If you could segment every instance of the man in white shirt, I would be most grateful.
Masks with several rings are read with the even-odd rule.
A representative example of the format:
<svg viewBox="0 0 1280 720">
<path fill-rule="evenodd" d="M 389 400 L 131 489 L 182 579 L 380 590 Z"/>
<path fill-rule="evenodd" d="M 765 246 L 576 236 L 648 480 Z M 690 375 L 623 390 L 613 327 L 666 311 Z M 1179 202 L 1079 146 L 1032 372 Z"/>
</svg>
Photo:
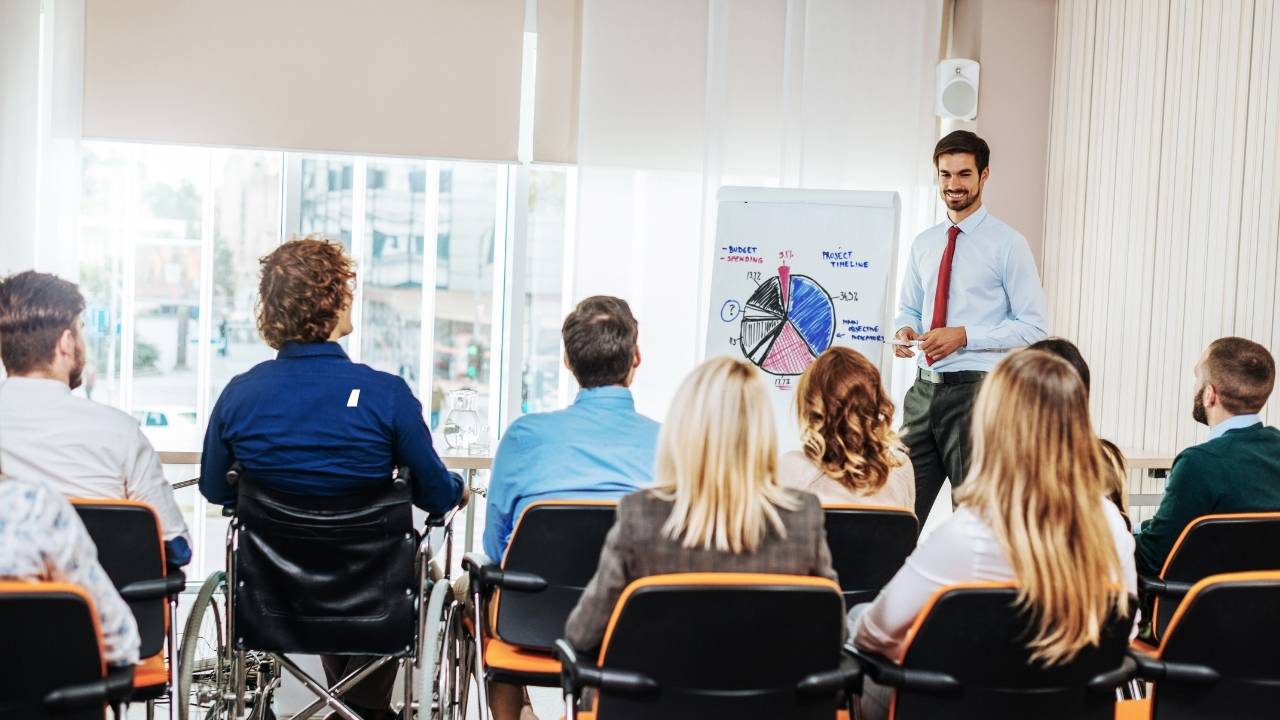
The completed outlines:
<svg viewBox="0 0 1280 720">
<path fill-rule="evenodd" d="M 69 497 L 129 499 L 149 504 L 158 515 L 164 537 L 167 563 L 178 567 L 191 559 L 190 536 L 158 457 L 135 419 L 120 411 L 70 394 L 81 382 L 85 365 L 85 347 L 82 335 L 84 300 L 74 284 L 48 274 L 26 271 L 0 281 L 0 356 L 8 376 L 0 385 L 0 461 L 8 477 L 48 486 Z"/>
</svg>

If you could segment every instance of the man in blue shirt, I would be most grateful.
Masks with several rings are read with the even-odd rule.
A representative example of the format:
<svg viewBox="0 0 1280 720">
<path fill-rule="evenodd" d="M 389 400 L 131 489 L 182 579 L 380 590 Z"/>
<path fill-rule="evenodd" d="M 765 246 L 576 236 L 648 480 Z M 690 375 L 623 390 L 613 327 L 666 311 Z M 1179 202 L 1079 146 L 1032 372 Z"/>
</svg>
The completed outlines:
<svg viewBox="0 0 1280 720">
<path fill-rule="evenodd" d="M 490 482 L 483 543 L 486 554 L 495 560 L 502 559 L 519 515 L 535 501 L 562 499 L 613 499 L 651 485 L 659 424 L 636 412 L 629 386 L 642 358 L 637 346 L 638 324 L 624 300 L 604 295 L 585 299 L 566 317 L 562 329 L 566 365 L 581 387 L 573 405 L 561 411 L 527 415 L 518 419 L 507 429 L 498 446 Z M 490 682 L 490 702 L 495 720 L 519 718 L 526 701 L 521 688 L 510 684 Z"/>
<path fill-rule="evenodd" d="M 229 505 L 236 502 L 236 488 L 225 481 L 228 468 L 238 460 L 248 475 L 265 488 L 302 495 L 334 496 L 352 494 L 389 483 L 393 466 L 409 466 L 413 503 L 430 513 L 442 513 L 468 499 L 461 478 L 448 472 L 433 448 L 420 404 L 402 378 L 351 362 L 336 340 L 350 333 L 351 280 L 356 276 L 340 245 L 312 238 L 286 242 L 262 260 L 258 327 L 264 339 L 279 355 L 234 378 L 222 392 L 210 417 L 202 454 L 200 490 L 211 503 Z M 343 699 L 365 720 L 393 717 L 389 701 L 398 665 L 389 662 L 356 685 Z M 324 656 L 322 660 L 331 685 L 369 660 L 359 656 Z"/>
<path fill-rule="evenodd" d="M 900 297 L 896 339 L 919 344 L 917 379 L 903 403 L 903 439 L 908 448 L 916 479 L 916 514 L 922 528 L 945 478 L 949 478 L 953 489 L 963 481 L 969 465 L 969 430 L 972 407 L 981 380 L 1009 350 L 1026 346 L 1047 337 L 1045 301 L 1038 273 L 1026 240 L 1012 228 L 990 215 L 982 205 L 981 193 L 988 176 L 990 151 L 985 141 L 970 131 L 956 131 L 941 139 L 933 150 L 940 194 L 947 207 L 948 220 L 925 231 L 914 239 Z M 913 357 L 912 348 L 900 345 L 894 349 L 898 357 Z"/>
</svg>

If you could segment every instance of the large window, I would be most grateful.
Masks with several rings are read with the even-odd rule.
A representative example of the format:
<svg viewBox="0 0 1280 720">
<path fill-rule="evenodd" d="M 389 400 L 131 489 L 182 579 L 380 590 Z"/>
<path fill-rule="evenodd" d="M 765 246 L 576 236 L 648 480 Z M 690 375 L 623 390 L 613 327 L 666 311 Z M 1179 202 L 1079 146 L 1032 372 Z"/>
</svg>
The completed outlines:
<svg viewBox="0 0 1280 720">
<path fill-rule="evenodd" d="M 353 333 L 343 344 L 352 359 L 400 376 L 420 398 L 438 448 L 446 453 L 445 424 L 453 405 L 473 406 L 483 443 L 496 441 L 499 428 L 521 413 L 555 408 L 564 379 L 558 356 L 566 236 L 566 194 L 571 170 L 515 168 L 503 165 L 85 141 L 83 148 L 78 280 L 86 297 L 87 396 L 135 415 L 158 450 L 198 450 L 209 413 L 229 379 L 276 354 L 260 339 L 255 322 L 260 259 L 287 237 L 316 233 L 341 242 L 358 265 Z M 512 279 L 504 277 L 513 244 L 523 245 L 521 348 L 500 353 Z M 223 519 L 189 490 L 179 497 L 198 540 L 220 536 Z M 218 566 L 219 544 L 211 543 L 197 557 L 196 573 Z M 521 378 L 522 396 L 502 402 L 499 390 L 514 372 Z M 529 197 L 514 199 L 515 173 L 528 173 Z M 513 199 L 529 202 L 526 213 L 513 213 Z M 510 217 L 528 217 L 524 228 L 513 228 Z"/>
</svg>

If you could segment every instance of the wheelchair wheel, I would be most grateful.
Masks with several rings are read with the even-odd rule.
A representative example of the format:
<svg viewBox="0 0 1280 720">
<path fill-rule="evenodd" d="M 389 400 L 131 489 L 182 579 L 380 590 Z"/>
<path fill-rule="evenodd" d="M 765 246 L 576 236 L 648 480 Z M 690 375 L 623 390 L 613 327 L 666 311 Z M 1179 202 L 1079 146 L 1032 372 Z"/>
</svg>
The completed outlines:
<svg viewBox="0 0 1280 720">
<path fill-rule="evenodd" d="M 184 628 L 178 660 L 179 667 L 178 684 L 175 700 L 180 720 L 224 720 L 230 717 L 232 711 L 226 700 L 231 692 L 230 659 L 226 635 L 226 577 L 224 572 L 216 571 L 207 578 L 196 597 Z"/>
<path fill-rule="evenodd" d="M 449 664 L 448 641 L 449 637 L 448 628 L 450 612 L 453 605 L 452 588 L 446 579 L 431 583 L 426 610 L 426 619 L 420 657 L 421 685 L 419 692 L 419 720 L 444 720 L 451 717 L 452 704 L 449 691 L 454 673 Z"/>
<path fill-rule="evenodd" d="M 476 680 L 474 652 L 477 652 L 477 643 L 471 633 L 465 620 L 467 616 L 464 605 L 456 602 L 451 609 L 448 625 L 449 636 L 447 665 L 452 671 L 450 685 L 448 689 L 452 707 L 452 714 L 448 716 L 451 720 L 462 720 L 468 717 L 469 704 L 472 685 Z"/>
</svg>

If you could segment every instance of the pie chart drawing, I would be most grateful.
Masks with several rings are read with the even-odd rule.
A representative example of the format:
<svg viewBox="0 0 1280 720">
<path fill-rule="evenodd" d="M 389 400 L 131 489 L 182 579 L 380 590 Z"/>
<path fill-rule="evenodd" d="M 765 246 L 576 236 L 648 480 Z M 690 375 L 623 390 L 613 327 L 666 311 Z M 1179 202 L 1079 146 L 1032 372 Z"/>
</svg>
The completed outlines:
<svg viewBox="0 0 1280 720">
<path fill-rule="evenodd" d="M 739 329 L 739 346 L 746 357 L 765 372 L 777 376 L 800 375 L 823 352 L 832 344 L 836 323 L 834 307 L 831 297 L 816 281 L 806 275 L 793 275 L 785 264 L 775 276 L 760 284 L 744 306 Z"/>
</svg>

